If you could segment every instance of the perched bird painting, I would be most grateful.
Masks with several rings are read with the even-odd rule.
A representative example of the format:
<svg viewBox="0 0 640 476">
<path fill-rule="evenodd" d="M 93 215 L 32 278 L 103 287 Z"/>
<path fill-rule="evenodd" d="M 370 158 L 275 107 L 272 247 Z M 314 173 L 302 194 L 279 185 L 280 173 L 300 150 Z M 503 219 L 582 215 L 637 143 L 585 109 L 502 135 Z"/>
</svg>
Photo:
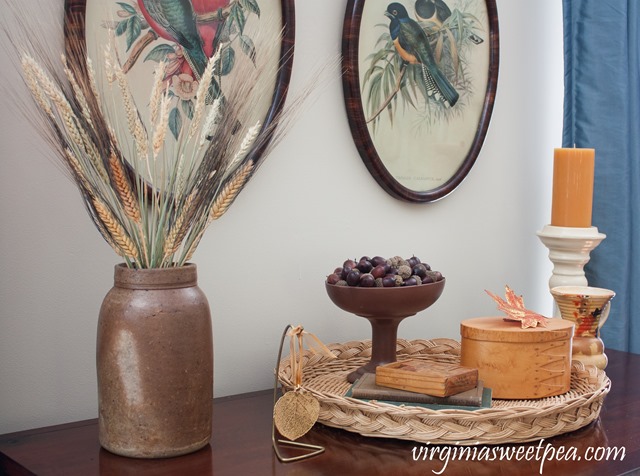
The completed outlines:
<svg viewBox="0 0 640 476">
<path fill-rule="evenodd" d="M 487 105 L 492 104 L 497 76 L 497 20 L 494 0 L 373 0 L 366 2 L 350 1 L 343 31 L 343 64 L 346 77 L 344 91 L 351 129 L 360 154 L 372 174 L 387 192 L 401 200 L 420 202 L 438 200 L 455 188 L 476 158 L 476 146 L 486 130 Z M 470 38 L 471 33 L 481 35 L 488 39 L 476 45 Z M 418 16 L 413 8 L 417 6 L 420 11 Z"/>
<path fill-rule="evenodd" d="M 164 86 L 170 88 L 172 96 L 169 118 L 169 127 L 176 140 L 183 125 L 193 118 L 197 87 L 210 59 L 216 52 L 220 52 L 214 77 L 211 81 L 206 100 L 208 105 L 218 98 L 223 98 L 222 78 L 230 74 L 236 63 L 236 52 L 242 52 L 256 65 L 256 48 L 250 34 L 245 33 L 244 29 L 249 17 L 254 15 L 259 21 L 260 15 L 259 0 L 113 0 L 117 21 L 108 21 L 103 24 L 124 40 L 126 56 L 122 68 L 125 73 L 131 72 L 137 62 L 150 62 L 163 63 Z"/>
<path fill-rule="evenodd" d="M 433 24 L 438 27 L 442 27 L 443 24 L 452 14 L 451 10 L 447 4 L 442 0 L 416 0 L 415 7 L 416 18 L 421 22 L 427 22 Z M 484 40 L 477 35 L 472 33 L 468 37 L 473 43 L 478 44 L 482 43 Z"/>
<path fill-rule="evenodd" d="M 176 43 L 182 47 L 186 59 L 198 80 L 204 71 L 208 60 L 203 47 L 203 42 L 196 25 L 196 17 L 191 0 L 137 0 L 140 11 L 151 27 L 159 36 L 166 40 Z"/>
<path fill-rule="evenodd" d="M 451 16 L 451 11 L 447 4 L 442 0 L 417 0 L 415 3 L 415 8 L 416 16 L 419 21 L 429 21 L 441 26 L 444 21 Z"/>
<path fill-rule="evenodd" d="M 459 99 L 459 94 L 451 83 L 437 65 L 434 56 L 428 37 L 420 25 L 414 20 L 410 18 L 406 9 L 402 4 L 395 2 L 389 4 L 384 14 L 390 19 L 389 32 L 396 50 L 403 60 L 410 64 L 417 64 L 421 66 L 423 79 L 428 95 L 439 101 L 447 107 L 453 107 Z"/>
</svg>

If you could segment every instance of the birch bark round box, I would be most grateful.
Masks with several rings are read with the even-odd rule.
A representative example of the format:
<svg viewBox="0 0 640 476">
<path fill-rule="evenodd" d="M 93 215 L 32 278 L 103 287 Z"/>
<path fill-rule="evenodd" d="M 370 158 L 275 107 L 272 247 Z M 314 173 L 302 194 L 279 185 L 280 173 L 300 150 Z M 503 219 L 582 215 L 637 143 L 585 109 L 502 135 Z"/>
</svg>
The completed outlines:
<svg viewBox="0 0 640 476">
<path fill-rule="evenodd" d="M 565 393 L 570 390 L 571 368 L 571 341 L 574 325 L 561 319 L 548 319 L 546 327 L 522 328 L 520 322 L 508 321 L 501 317 L 482 317 L 462 321 L 461 326 L 461 365 L 478 369 L 478 378 L 483 381 L 485 386 L 492 389 L 492 398 L 503 399 L 533 399 L 553 396 Z"/>
</svg>

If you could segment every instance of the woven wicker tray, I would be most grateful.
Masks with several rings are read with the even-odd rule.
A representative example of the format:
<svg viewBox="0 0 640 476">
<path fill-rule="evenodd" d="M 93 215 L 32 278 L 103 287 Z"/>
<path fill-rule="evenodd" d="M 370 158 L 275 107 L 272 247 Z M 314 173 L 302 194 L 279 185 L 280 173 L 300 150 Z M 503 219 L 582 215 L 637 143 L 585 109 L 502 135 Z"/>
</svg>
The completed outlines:
<svg viewBox="0 0 640 476">
<path fill-rule="evenodd" d="M 370 402 L 344 397 L 351 385 L 346 379 L 347 374 L 368 361 L 371 355 L 371 341 L 358 342 L 330 344 L 329 348 L 337 358 L 335 360 L 307 351 L 303 355 L 303 387 L 320 401 L 319 423 L 373 437 L 388 437 L 434 444 L 493 444 L 526 442 L 554 436 L 584 427 L 598 417 L 605 397 L 612 383 L 603 371 L 576 361 L 572 363 L 571 390 L 563 395 L 534 400 L 493 400 L 491 408 L 475 410 L 435 410 L 410 405 L 400 406 L 377 402 Z M 448 362 L 459 362 L 460 343 L 450 339 L 418 340 L 407 341 L 398 339 L 398 360 L 418 358 Z M 293 388 L 290 361 L 286 357 L 280 363 L 278 379 L 286 390 Z"/>
</svg>

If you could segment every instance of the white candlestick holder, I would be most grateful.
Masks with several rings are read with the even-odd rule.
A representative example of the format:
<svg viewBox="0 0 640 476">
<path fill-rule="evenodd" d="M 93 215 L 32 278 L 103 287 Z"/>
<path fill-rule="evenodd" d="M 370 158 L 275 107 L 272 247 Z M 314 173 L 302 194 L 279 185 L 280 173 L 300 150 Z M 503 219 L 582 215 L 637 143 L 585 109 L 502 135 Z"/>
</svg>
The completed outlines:
<svg viewBox="0 0 640 476">
<path fill-rule="evenodd" d="M 549 250 L 549 258 L 554 266 L 549 282 L 549 289 L 558 286 L 588 286 L 588 282 L 584 272 L 584 267 L 590 259 L 590 253 L 606 238 L 605 234 L 598 232 L 597 227 L 580 228 L 576 227 L 563 227 L 547 225 L 536 234 Z M 554 317 L 560 317 L 559 309 L 554 304 Z"/>
</svg>

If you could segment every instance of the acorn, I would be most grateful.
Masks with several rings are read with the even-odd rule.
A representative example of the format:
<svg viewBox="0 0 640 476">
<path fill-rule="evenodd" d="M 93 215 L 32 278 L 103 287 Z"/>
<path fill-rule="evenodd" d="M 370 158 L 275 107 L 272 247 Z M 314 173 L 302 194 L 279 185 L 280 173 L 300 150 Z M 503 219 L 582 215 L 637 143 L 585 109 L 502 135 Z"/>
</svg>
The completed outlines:
<svg viewBox="0 0 640 476">
<path fill-rule="evenodd" d="M 414 286 L 418 284 L 415 276 L 412 276 L 410 277 L 404 281 L 404 285 L 407 286 Z M 418 279 L 420 279 L 419 276 Z"/>
<path fill-rule="evenodd" d="M 427 268 L 421 263 L 419 263 L 412 267 L 412 272 L 413 274 L 422 278 L 426 276 L 427 274 Z"/>
<path fill-rule="evenodd" d="M 398 268 L 398 274 L 404 279 L 408 279 L 412 274 L 412 268 L 407 265 L 400 265 Z"/>
<path fill-rule="evenodd" d="M 371 270 L 371 274 L 376 278 L 381 278 L 385 276 L 387 274 L 385 265 L 378 265 Z"/>
<path fill-rule="evenodd" d="M 389 275 L 382 278 L 382 283 L 383 287 L 395 287 L 396 285 L 396 277 L 393 275 Z"/>
<path fill-rule="evenodd" d="M 334 273 L 327 277 L 327 283 L 332 285 L 337 284 L 337 282 L 341 280 L 340 276 L 338 274 Z"/>
<path fill-rule="evenodd" d="M 372 263 L 368 260 L 364 258 L 363 258 L 358 262 L 357 267 L 361 272 L 362 273 L 369 273 L 373 268 L 373 267 Z"/>
<path fill-rule="evenodd" d="M 443 276 L 442 275 L 439 271 L 428 270 L 427 272 L 427 276 L 431 278 L 434 282 L 442 280 Z"/>
<path fill-rule="evenodd" d="M 356 286 L 359 284 L 360 278 L 362 273 L 356 268 L 357 269 L 352 269 L 348 274 L 346 278 L 346 281 L 349 286 Z"/>
<path fill-rule="evenodd" d="M 359 286 L 364 287 L 374 287 L 375 285 L 375 278 L 369 273 L 365 273 L 361 275 L 359 282 Z"/>
<path fill-rule="evenodd" d="M 357 263 L 354 261 L 356 260 L 348 259 L 343 262 L 343 267 L 350 267 L 351 269 L 355 268 Z"/>
<path fill-rule="evenodd" d="M 348 286 L 347 282 L 345 280 L 341 280 L 336 283 L 336 286 L 346 286 L 344 287 Z"/>
<path fill-rule="evenodd" d="M 377 277 L 379 278 L 375 278 L 375 287 L 383 287 L 383 278 L 381 277 Z"/>
<path fill-rule="evenodd" d="M 404 259 L 402 257 L 398 256 L 395 256 L 389 259 L 389 264 L 393 267 L 399 267 L 399 266 Z"/>
<path fill-rule="evenodd" d="M 420 259 L 414 255 L 406 261 L 408 262 L 408 263 L 412 268 L 416 266 L 416 265 L 420 263 Z"/>
<path fill-rule="evenodd" d="M 380 256 L 375 256 L 370 260 L 373 266 L 376 267 L 380 265 L 383 265 L 387 263 L 387 260 L 384 258 Z"/>
</svg>

